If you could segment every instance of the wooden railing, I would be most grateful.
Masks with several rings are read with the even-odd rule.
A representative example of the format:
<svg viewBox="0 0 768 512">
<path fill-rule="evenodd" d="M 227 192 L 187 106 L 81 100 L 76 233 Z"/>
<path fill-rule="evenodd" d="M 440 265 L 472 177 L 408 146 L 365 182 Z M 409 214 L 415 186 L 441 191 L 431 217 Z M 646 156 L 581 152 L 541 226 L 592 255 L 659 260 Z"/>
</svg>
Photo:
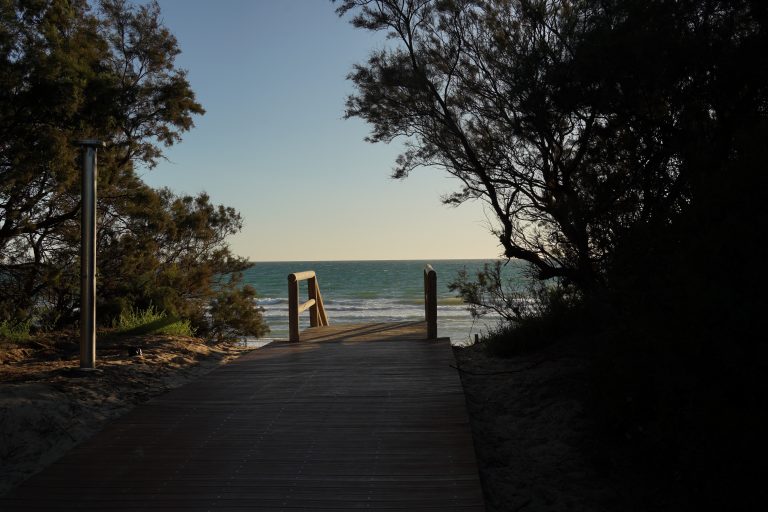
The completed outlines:
<svg viewBox="0 0 768 512">
<path fill-rule="evenodd" d="M 427 339 L 437 339 L 437 297 L 436 274 L 435 270 L 428 263 L 424 270 L 424 291 L 425 317 L 427 325 Z"/>
<path fill-rule="evenodd" d="M 317 277 L 313 270 L 288 274 L 288 304 L 289 326 L 289 341 L 296 342 L 300 341 L 299 318 L 300 313 L 310 310 L 310 327 L 328 326 L 329 324 L 319 287 Z M 426 265 L 423 275 L 424 281 L 424 293 L 425 315 L 427 327 L 427 339 L 437 339 L 437 297 L 436 272 L 430 265 Z M 299 281 L 308 280 L 308 301 L 299 304 Z"/>
<path fill-rule="evenodd" d="M 329 325 L 327 315 L 325 311 L 322 298 L 316 276 L 313 270 L 288 274 L 289 330 L 289 341 L 300 342 L 299 319 L 299 314 L 308 309 L 310 312 L 310 326 L 313 327 Z M 308 293 L 309 297 L 307 301 L 299 305 L 299 281 L 308 280 Z"/>
</svg>

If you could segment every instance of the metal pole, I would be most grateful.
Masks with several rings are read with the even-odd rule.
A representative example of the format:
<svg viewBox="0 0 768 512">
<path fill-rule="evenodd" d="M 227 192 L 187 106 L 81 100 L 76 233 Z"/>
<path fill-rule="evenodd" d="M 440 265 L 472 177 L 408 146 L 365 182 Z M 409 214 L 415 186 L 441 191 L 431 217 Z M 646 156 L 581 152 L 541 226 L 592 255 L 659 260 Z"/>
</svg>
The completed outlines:
<svg viewBox="0 0 768 512">
<path fill-rule="evenodd" d="M 98 147 L 104 147 L 104 143 L 97 140 L 81 140 L 76 143 L 83 147 L 81 185 L 81 271 L 80 338 L 80 369 L 95 369 L 96 337 L 96 306 L 95 302 L 96 286 L 96 211 L 97 151 Z"/>
</svg>

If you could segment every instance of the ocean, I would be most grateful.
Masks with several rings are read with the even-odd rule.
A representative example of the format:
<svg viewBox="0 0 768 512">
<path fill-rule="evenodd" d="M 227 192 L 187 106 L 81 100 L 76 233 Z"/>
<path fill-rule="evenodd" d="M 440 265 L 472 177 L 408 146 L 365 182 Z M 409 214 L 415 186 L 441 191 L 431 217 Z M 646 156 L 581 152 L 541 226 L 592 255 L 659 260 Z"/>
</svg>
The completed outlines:
<svg viewBox="0 0 768 512">
<path fill-rule="evenodd" d="M 498 317 L 489 316 L 479 320 L 472 319 L 467 307 L 448 287 L 461 269 L 477 270 L 490 260 L 421 260 L 415 261 L 335 261 L 309 262 L 258 262 L 244 273 L 244 282 L 255 287 L 258 295 L 257 303 L 264 308 L 264 316 L 271 329 L 268 339 L 288 339 L 287 277 L 290 273 L 308 270 L 315 270 L 330 323 L 355 323 L 417 321 L 424 319 L 423 287 L 423 269 L 428 262 L 437 272 L 438 310 L 438 336 L 451 338 L 453 344 L 463 344 L 473 339 L 475 333 L 482 334 L 498 323 Z M 511 261 L 505 267 L 504 274 L 522 289 L 525 284 L 521 262 Z M 306 312 L 299 316 L 301 329 L 308 327 L 309 319 Z M 307 301 L 306 280 L 300 287 L 300 301 Z"/>
</svg>

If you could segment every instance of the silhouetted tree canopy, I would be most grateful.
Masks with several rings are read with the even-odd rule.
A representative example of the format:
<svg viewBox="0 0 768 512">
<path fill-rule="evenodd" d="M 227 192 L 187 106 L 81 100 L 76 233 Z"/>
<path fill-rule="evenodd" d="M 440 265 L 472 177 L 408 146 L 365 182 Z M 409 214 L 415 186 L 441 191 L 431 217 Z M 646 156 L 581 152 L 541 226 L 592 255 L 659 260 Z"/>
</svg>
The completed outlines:
<svg viewBox="0 0 768 512">
<path fill-rule="evenodd" d="M 695 201 L 705 175 L 732 172 L 730 165 L 738 155 L 737 138 L 764 124 L 766 75 L 765 6 L 759 1 L 686 0 L 668 3 L 633 0 L 341 0 L 337 13 L 352 15 L 352 24 L 365 30 L 386 32 L 392 42 L 388 47 L 372 52 L 368 61 L 357 65 L 349 76 L 357 90 L 347 101 L 346 117 L 362 117 L 373 126 L 368 141 L 384 143 L 403 136 L 408 148 L 398 159 L 393 175 L 400 179 L 419 166 L 440 166 L 462 182 L 461 190 L 444 199 L 450 204 L 479 199 L 488 204 L 496 222 L 495 232 L 507 257 L 529 261 L 540 278 L 558 277 L 584 291 L 603 286 L 619 244 L 645 226 L 668 226 Z"/>
<path fill-rule="evenodd" d="M 163 148 L 179 142 L 183 133 L 194 127 L 193 117 L 204 113 L 183 71 L 176 66 L 175 58 L 180 52 L 175 36 L 162 24 L 158 2 L 140 6 L 124 0 L 103 0 L 90 4 L 85 0 L 3 0 L 0 4 L 0 284 L 0 319 L 20 322 L 32 318 L 38 326 L 58 327 L 74 320 L 79 303 L 78 264 L 80 195 L 77 139 L 92 138 L 107 141 L 107 147 L 99 152 L 98 197 L 99 319 L 106 323 L 129 307 L 153 307 L 195 320 L 195 326 L 203 331 L 211 325 L 204 312 L 220 293 L 243 293 L 231 278 L 249 265 L 230 253 L 226 239 L 241 228 L 240 215 L 231 208 L 212 205 L 208 196 L 178 197 L 167 190 L 155 190 L 145 185 L 137 174 L 139 168 L 153 168 L 163 156 Z M 257 310 L 242 310 L 250 319 L 250 334 L 261 334 L 266 330 Z"/>
<path fill-rule="evenodd" d="M 445 200 L 451 204 L 476 199 L 488 203 L 505 256 L 529 261 L 539 279 L 553 278 L 522 297 L 505 289 L 500 267 L 490 265 L 473 277 L 463 272 L 452 286 L 479 312 L 495 311 L 508 322 L 488 336 L 487 347 L 498 354 L 517 354 L 555 342 L 583 352 L 590 360 L 589 390 L 581 397 L 597 428 L 596 460 L 603 456 L 607 473 L 629 475 L 630 486 L 642 487 L 635 501 L 639 510 L 754 509 L 766 502 L 761 475 L 751 469 L 761 465 L 764 442 L 768 345 L 760 320 L 765 312 L 768 205 L 768 2 L 751 0 L 340 0 L 339 14 L 350 13 L 355 27 L 389 34 L 389 47 L 375 51 L 349 75 L 357 90 L 347 101 L 347 116 L 363 118 L 373 127 L 369 140 L 381 143 L 404 137 L 408 149 L 398 158 L 394 176 L 403 177 L 419 166 L 439 166 L 462 181 L 462 189 Z"/>
</svg>

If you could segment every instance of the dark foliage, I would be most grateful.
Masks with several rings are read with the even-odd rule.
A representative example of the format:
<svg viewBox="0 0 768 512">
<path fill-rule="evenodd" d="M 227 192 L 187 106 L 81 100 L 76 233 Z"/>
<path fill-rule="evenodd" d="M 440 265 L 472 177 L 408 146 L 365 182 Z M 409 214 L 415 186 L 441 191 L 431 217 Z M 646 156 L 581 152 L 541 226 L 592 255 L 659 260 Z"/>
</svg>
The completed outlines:
<svg viewBox="0 0 768 512">
<path fill-rule="evenodd" d="M 123 311 L 153 306 L 171 315 L 190 319 L 201 334 L 211 327 L 205 311 L 211 301 L 222 293 L 240 297 L 242 293 L 228 275 L 237 276 L 248 264 L 231 253 L 225 239 L 241 229 L 240 215 L 231 208 L 213 205 L 207 195 L 179 198 L 167 190 L 155 190 L 145 185 L 135 171 L 140 167 L 151 168 L 163 157 L 162 148 L 180 141 L 182 134 L 193 127 L 193 116 L 204 113 L 188 83 L 185 71 L 177 68 L 174 59 L 180 52 L 175 38 L 162 23 L 156 1 L 140 7 L 124 0 L 101 0 L 94 11 L 86 0 L 5 0 L 0 3 L 0 271 L 0 319 L 11 323 L 31 321 L 36 329 L 58 328 L 74 323 L 79 305 L 79 167 L 74 139 L 93 138 L 107 141 L 107 148 L 99 152 L 98 195 L 98 319 L 107 326 Z M 266 331 L 257 309 L 245 308 L 242 313 L 250 319 L 251 335 Z"/>
<path fill-rule="evenodd" d="M 758 471 L 765 454 L 767 345 L 763 327 L 756 323 L 767 306 L 764 264 L 768 255 L 763 237 L 768 230 L 768 183 L 765 150 L 768 125 L 768 4 L 754 0 L 527 0 L 343 1 L 339 13 L 353 12 L 356 27 L 390 32 L 394 45 L 374 53 L 350 75 L 358 90 L 348 101 L 347 114 L 370 121 L 374 143 L 407 136 L 410 146 L 398 161 L 394 176 L 402 177 L 418 166 L 437 165 L 460 179 L 465 187 L 448 201 L 485 200 L 499 225 L 496 231 L 506 256 L 529 261 L 535 277 L 554 280 L 549 289 L 560 290 L 529 315 L 520 315 L 520 301 L 503 288 L 498 273 L 489 267 L 475 280 L 463 275 L 454 287 L 479 310 L 487 305 L 513 322 L 496 336 L 494 344 L 514 353 L 567 337 L 588 344 L 594 361 L 593 392 L 587 401 L 606 441 L 602 458 L 609 471 L 628 472 L 648 486 L 640 509 L 754 509 L 767 502 Z"/>
<path fill-rule="evenodd" d="M 259 336 L 268 332 L 261 316 L 253 307 L 253 303 L 257 291 L 249 285 L 242 287 L 237 287 L 239 275 L 220 291 L 211 305 L 210 315 L 212 319 L 209 332 L 219 339 L 225 339 L 242 335 L 255 335 Z"/>
<path fill-rule="evenodd" d="M 464 183 L 462 189 L 445 200 L 451 204 L 478 198 L 486 203 L 497 224 L 495 232 L 507 257 L 528 260 L 540 278 L 560 278 L 586 291 L 600 285 L 618 239 L 634 225 L 652 218 L 663 223 L 686 199 L 687 188 L 675 159 L 646 140 L 648 134 L 631 131 L 615 119 L 609 89 L 582 74 L 605 64 L 601 57 L 582 49 L 603 17 L 591 2 L 543 1 L 367 1 L 345 0 L 338 12 L 354 11 L 353 24 L 366 29 L 386 31 L 396 42 L 391 48 L 373 53 L 366 64 L 356 66 L 350 77 L 358 91 L 347 101 L 347 117 L 360 116 L 374 126 L 369 140 L 386 142 L 400 136 L 408 136 L 408 150 L 399 157 L 394 175 L 403 178 L 419 166 L 440 166 Z M 638 152 L 651 151 L 641 162 L 634 159 Z M 676 113 L 663 111 L 669 121 Z M 640 173 L 630 166 L 641 164 Z"/>
</svg>

